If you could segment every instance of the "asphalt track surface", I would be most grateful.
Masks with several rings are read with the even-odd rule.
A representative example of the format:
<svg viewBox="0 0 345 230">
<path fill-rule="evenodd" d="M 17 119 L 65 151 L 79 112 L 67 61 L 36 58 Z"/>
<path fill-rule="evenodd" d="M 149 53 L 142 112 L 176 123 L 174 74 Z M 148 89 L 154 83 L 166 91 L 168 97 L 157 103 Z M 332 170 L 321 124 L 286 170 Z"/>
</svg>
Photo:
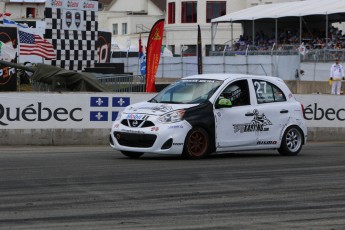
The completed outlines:
<svg viewBox="0 0 345 230">
<path fill-rule="evenodd" d="M 200 160 L 186 160 L 173 156 L 144 155 L 141 159 L 130 159 L 106 146 L 62 147 L 0 147 L 0 229 L 189 229 L 345 229 L 345 143 L 308 143 L 297 157 L 283 157 L 272 151 L 251 152 L 213 156 Z"/>
</svg>

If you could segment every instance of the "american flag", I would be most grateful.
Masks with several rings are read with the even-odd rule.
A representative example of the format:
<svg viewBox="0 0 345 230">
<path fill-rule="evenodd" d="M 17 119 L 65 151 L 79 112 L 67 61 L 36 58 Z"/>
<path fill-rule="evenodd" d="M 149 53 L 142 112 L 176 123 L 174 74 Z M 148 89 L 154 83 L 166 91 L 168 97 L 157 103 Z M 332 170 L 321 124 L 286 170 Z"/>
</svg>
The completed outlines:
<svg viewBox="0 0 345 230">
<path fill-rule="evenodd" d="M 42 57 L 46 59 L 55 59 L 56 57 L 55 51 L 53 45 L 38 35 L 33 34 L 21 31 L 19 31 L 19 45 L 20 55 L 37 55 Z"/>
</svg>

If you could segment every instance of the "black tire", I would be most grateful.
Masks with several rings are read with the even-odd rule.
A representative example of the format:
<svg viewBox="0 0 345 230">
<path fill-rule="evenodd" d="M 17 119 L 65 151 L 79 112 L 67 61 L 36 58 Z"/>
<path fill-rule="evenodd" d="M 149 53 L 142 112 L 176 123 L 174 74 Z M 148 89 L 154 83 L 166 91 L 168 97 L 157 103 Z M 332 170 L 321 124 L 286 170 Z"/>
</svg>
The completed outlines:
<svg viewBox="0 0 345 230">
<path fill-rule="evenodd" d="M 282 142 L 280 147 L 278 150 L 279 153 L 284 156 L 293 156 L 297 155 L 300 151 L 302 147 L 303 143 L 303 134 L 301 130 L 301 129 L 296 126 L 292 126 L 287 128 L 283 136 Z"/>
<path fill-rule="evenodd" d="M 210 145 L 209 136 L 207 132 L 203 128 L 199 127 L 195 128 L 192 128 L 188 133 L 185 140 L 183 153 L 182 156 L 192 159 L 199 159 L 205 157 L 209 152 Z"/>
<path fill-rule="evenodd" d="M 121 151 L 122 154 L 130 158 L 137 158 L 141 157 L 144 153 L 140 152 L 135 152 L 125 151 Z"/>
</svg>

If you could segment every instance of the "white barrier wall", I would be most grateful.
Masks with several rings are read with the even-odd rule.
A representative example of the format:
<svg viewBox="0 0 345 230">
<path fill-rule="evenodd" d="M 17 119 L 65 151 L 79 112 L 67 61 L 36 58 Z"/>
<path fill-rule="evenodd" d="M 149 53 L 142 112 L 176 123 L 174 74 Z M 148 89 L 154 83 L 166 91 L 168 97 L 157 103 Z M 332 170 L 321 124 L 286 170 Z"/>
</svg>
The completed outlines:
<svg viewBox="0 0 345 230">
<path fill-rule="evenodd" d="M 304 106 L 304 116 L 308 127 L 315 127 L 336 128 L 345 128 L 345 105 L 344 96 L 330 95 L 295 95 L 296 99 L 300 101 Z"/>
<path fill-rule="evenodd" d="M 235 56 L 211 56 L 203 57 L 203 73 L 234 73 L 251 74 L 271 76 L 275 76 L 285 80 L 295 80 L 296 69 L 299 69 L 300 64 L 298 55 L 277 56 L 265 55 L 251 55 L 249 56 L 241 55 Z M 196 74 L 198 73 L 197 61 L 197 57 L 161 57 L 156 77 L 159 78 L 179 78 Z M 129 58 L 112 58 L 110 62 L 119 63 L 124 63 L 126 73 L 132 73 L 135 75 L 139 75 L 138 62 L 138 58 L 134 57 Z"/>
<path fill-rule="evenodd" d="M 112 123 L 116 118 L 119 111 L 130 104 L 149 99 L 153 97 L 153 94 L 123 94 L 117 95 L 109 93 L 66 93 L 62 94 L 56 93 L 4 93 L 0 95 L 0 129 L 83 129 L 110 128 Z"/>
<path fill-rule="evenodd" d="M 31 144 L 35 145 L 94 144 L 108 144 L 108 137 L 111 126 L 117 115 L 125 106 L 152 98 L 155 94 L 139 93 L 119 93 L 115 94 L 109 93 L 66 93 L 62 94 L 56 93 L 0 93 L 0 145 L 18 145 Z M 327 141 L 332 140 L 345 141 L 345 103 L 343 102 L 343 96 L 325 95 L 295 95 L 298 100 L 304 105 L 305 111 L 305 117 L 308 128 L 308 139 L 312 141 Z"/>
</svg>

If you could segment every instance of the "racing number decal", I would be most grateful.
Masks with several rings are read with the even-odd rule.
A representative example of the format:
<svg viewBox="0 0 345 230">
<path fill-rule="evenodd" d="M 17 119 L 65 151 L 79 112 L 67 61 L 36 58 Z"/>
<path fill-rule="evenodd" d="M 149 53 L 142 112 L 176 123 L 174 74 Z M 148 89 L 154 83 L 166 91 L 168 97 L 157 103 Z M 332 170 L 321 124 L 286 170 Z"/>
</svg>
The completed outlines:
<svg viewBox="0 0 345 230">
<path fill-rule="evenodd" d="M 254 86 L 256 89 L 256 94 L 266 94 L 267 83 L 263 81 L 261 82 L 256 81 L 254 82 Z"/>
</svg>

